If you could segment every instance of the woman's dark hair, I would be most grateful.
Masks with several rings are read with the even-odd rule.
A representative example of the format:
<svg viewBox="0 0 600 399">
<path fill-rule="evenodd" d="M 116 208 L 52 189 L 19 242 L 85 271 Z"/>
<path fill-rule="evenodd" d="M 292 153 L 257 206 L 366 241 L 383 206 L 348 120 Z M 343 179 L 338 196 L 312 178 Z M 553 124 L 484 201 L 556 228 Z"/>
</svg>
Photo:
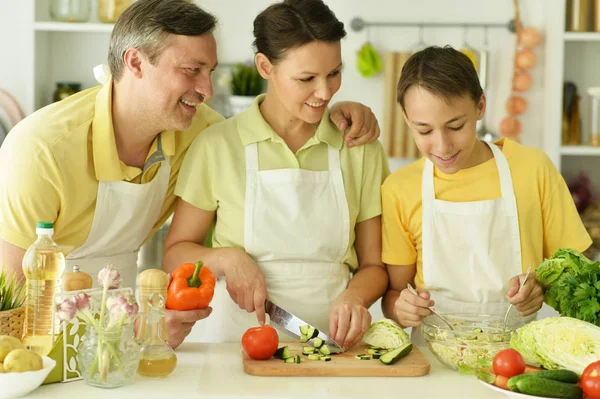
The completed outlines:
<svg viewBox="0 0 600 399">
<path fill-rule="evenodd" d="M 335 15 L 322 0 L 285 0 L 268 7 L 255 18 L 253 31 L 255 39 L 253 45 L 256 52 L 264 54 L 271 63 L 275 64 L 285 57 L 287 51 L 297 48 L 305 44 L 315 41 L 333 42 L 342 40 L 346 34 L 343 23 L 338 20 Z"/>
<path fill-rule="evenodd" d="M 477 72 L 471 60 L 464 54 L 449 46 L 441 47 L 431 46 L 412 55 L 403 66 L 397 89 L 397 100 L 404 111 L 404 98 L 407 91 L 414 86 L 423 88 L 445 99 L 451 99 L 468 94 L 477 105 L 483 93 Z"/>
</svg>

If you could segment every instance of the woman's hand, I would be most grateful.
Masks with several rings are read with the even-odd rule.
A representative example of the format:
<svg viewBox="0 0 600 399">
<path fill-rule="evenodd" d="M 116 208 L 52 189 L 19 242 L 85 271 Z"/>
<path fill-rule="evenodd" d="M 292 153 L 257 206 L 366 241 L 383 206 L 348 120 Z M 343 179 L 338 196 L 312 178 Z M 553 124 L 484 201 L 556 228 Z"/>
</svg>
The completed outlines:
<svg viewBox="0 0 600 399">
<path fill-rule="evenodd" d="M 191 331 L 197 320 L 201 320 L 209 316 L 213 309 L 209 307 L 204 309 L 197 309 L 185 311 L 169 310 L 168 308 L 165 312 L 166 327 L 168 336 L 167 341 L 170 347 L 174 349 L 180 345 Z"/>
<path fill-rule="evenodd" d="M 344 137 L 347 147 L 357 146 L 373 142 L 379 137 L 380 133 L 378 122 L 374 114 L 370 108 L 362 104 L 354 102 L 340 102 L 333 105 L 330 110 L 330 120 L 337 126 L 339 130 L 344 131 L 349 128 Z"/>
<path fill-rule="evenodd" d="M 345 350 L 350 348 L 360 341 L 366 332 L 371 323 L 372 318 L 368 310 L 361 301 L 352 297 L 344 291 L 331 305 L 329 316 L 330 324 L 330 337 L 336 342 Z"/>
<path fill-rule="evenodd" d="M 416 327 L 420 326 L 423 318 L 432 314 L 432 312 L 428 308 L 434 305 L 434 301 L 430 299 L 430 292 L 418 290 L 419 296 L 412 294 L 407 288 L 402 290 L 394 305 L 394 311 L 398 321 L 402 327 Z"/>
<path fill-rule="evenodd" d="M 264 275 L 258 266 L 250 256 L 244 251 L 238 248 L 233 248 L 228 253 L 225 263 L 225 272 L 226 286 L 230 296 L 240 308 L 250 313 L 256 311 L 257 318 L 260 325 L 264 325 L 266 320 L 265 311 L 265 302 L 267 298 L 267 293 Z"/>
<path fill-rule="evenodd" d="M 520 313 L 522 317 L 528 316 L 540 310 L 544 299 L 542 286 L 535 278 L 535 272 L 531 272 L 525 284 L 519 289 L 520 284 L 525 279 L 525 274 L 521 274 L 513 277 L 509 280 L 509 290 L 506 296 L 508 300 Z"/>
</svg>

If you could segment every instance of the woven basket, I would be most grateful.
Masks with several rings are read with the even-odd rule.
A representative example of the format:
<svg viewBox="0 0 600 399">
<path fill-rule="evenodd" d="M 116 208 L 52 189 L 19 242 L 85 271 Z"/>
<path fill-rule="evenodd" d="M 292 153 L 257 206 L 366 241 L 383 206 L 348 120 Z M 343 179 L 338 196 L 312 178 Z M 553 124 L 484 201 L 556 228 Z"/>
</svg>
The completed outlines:
<svg viewBox="0 0 600 399">
<path fill-rule="evenodd" d="M 22 337 L 25 313 L 25 307 L 21 307 L 19 308 L 6 311 L 0 311 L 0 335 L 9 335 L 19 339 L 19 341 Z"/>
</svg>

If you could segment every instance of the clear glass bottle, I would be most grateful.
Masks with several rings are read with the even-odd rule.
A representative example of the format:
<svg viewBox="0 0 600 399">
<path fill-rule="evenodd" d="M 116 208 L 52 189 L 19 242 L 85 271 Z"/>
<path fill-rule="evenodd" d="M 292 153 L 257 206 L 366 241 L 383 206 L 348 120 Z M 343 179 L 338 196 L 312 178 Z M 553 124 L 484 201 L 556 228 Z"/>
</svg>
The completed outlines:
<svg viewBox="0 0 600 399">
<path fill-rule="evenodd" d="M 53 297 L 65 268 L 65 257 L 52 237 L 54 232 L 53 223 L 49 222 L 38 222 L 36 226 L 37 239 L 27 250 L 23 258 L 22 265 L 23 271 L 26 278 L 26 303 L 25 318 L 22 341 L 27 348 L 41 355 L 47 355 L 51 349 L 53 336 L 56 330 L 52 323 Z"/>
<path fill-rule="evenodd" d="M 90 0 L 51 0 L 50 7 L 50 13 L 53 20 L 64 22 L 84 22 L 88 20 L 90 15 Z"/>
<path fill-rule="evenodd" d="M 108 23 L 112 23 L 116 22 L 119 17 L 127 7 L 129 7 L 133 2 L 133 0 L 98 0 L 98 17 L 101 22 Z"/>
<path fill-rule="evenodd" d="M 176 355 L 163 339 L 161 333 L 164 317 L 164 307 L 165 301 L 163 296 L 158 294 L 153 294 L 149 299 L 150 312 L 144 314 L 145 322 L 147 326 L 148 337 L 142 346 L 140 359 L 138 369 L 138 374 L 146 377 L 155 378 L 165 378 L 175 369 L 177 361 Z"/>
</svg>

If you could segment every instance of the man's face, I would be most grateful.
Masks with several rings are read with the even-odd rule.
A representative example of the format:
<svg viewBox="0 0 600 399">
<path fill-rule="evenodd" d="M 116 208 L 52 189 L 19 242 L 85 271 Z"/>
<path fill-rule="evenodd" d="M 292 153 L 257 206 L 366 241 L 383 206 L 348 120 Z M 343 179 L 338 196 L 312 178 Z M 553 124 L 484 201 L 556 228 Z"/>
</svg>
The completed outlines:
<svg viewBox="0 0 600 399">
<path fill-rule="evenodd" d="M 273 67 L 270 83 L 277 93 L 282 106 L 291 116 L 307 123 L 319 123 L 333 95 L 339 90 L 341 83 L 341 48 L 339 42 L 325 42 L 315 41 L 289 51 L 283 59 Z"/>
<path fill-rule="evenodd" d="M 147 61 L 143 64 L 142 76 L 143 88 L 141 101 L 147 105 L 146 110 L 149 117 L 159 130 L 184 130 L 189 127 L 196 112 L 196 106 L 213 95 L 211 75 L 217 65 L 216 40 L 211 32 L 200 36 L 169 35 L 169 44 L 158 57 L 153 66 Z"/>
</svg>

